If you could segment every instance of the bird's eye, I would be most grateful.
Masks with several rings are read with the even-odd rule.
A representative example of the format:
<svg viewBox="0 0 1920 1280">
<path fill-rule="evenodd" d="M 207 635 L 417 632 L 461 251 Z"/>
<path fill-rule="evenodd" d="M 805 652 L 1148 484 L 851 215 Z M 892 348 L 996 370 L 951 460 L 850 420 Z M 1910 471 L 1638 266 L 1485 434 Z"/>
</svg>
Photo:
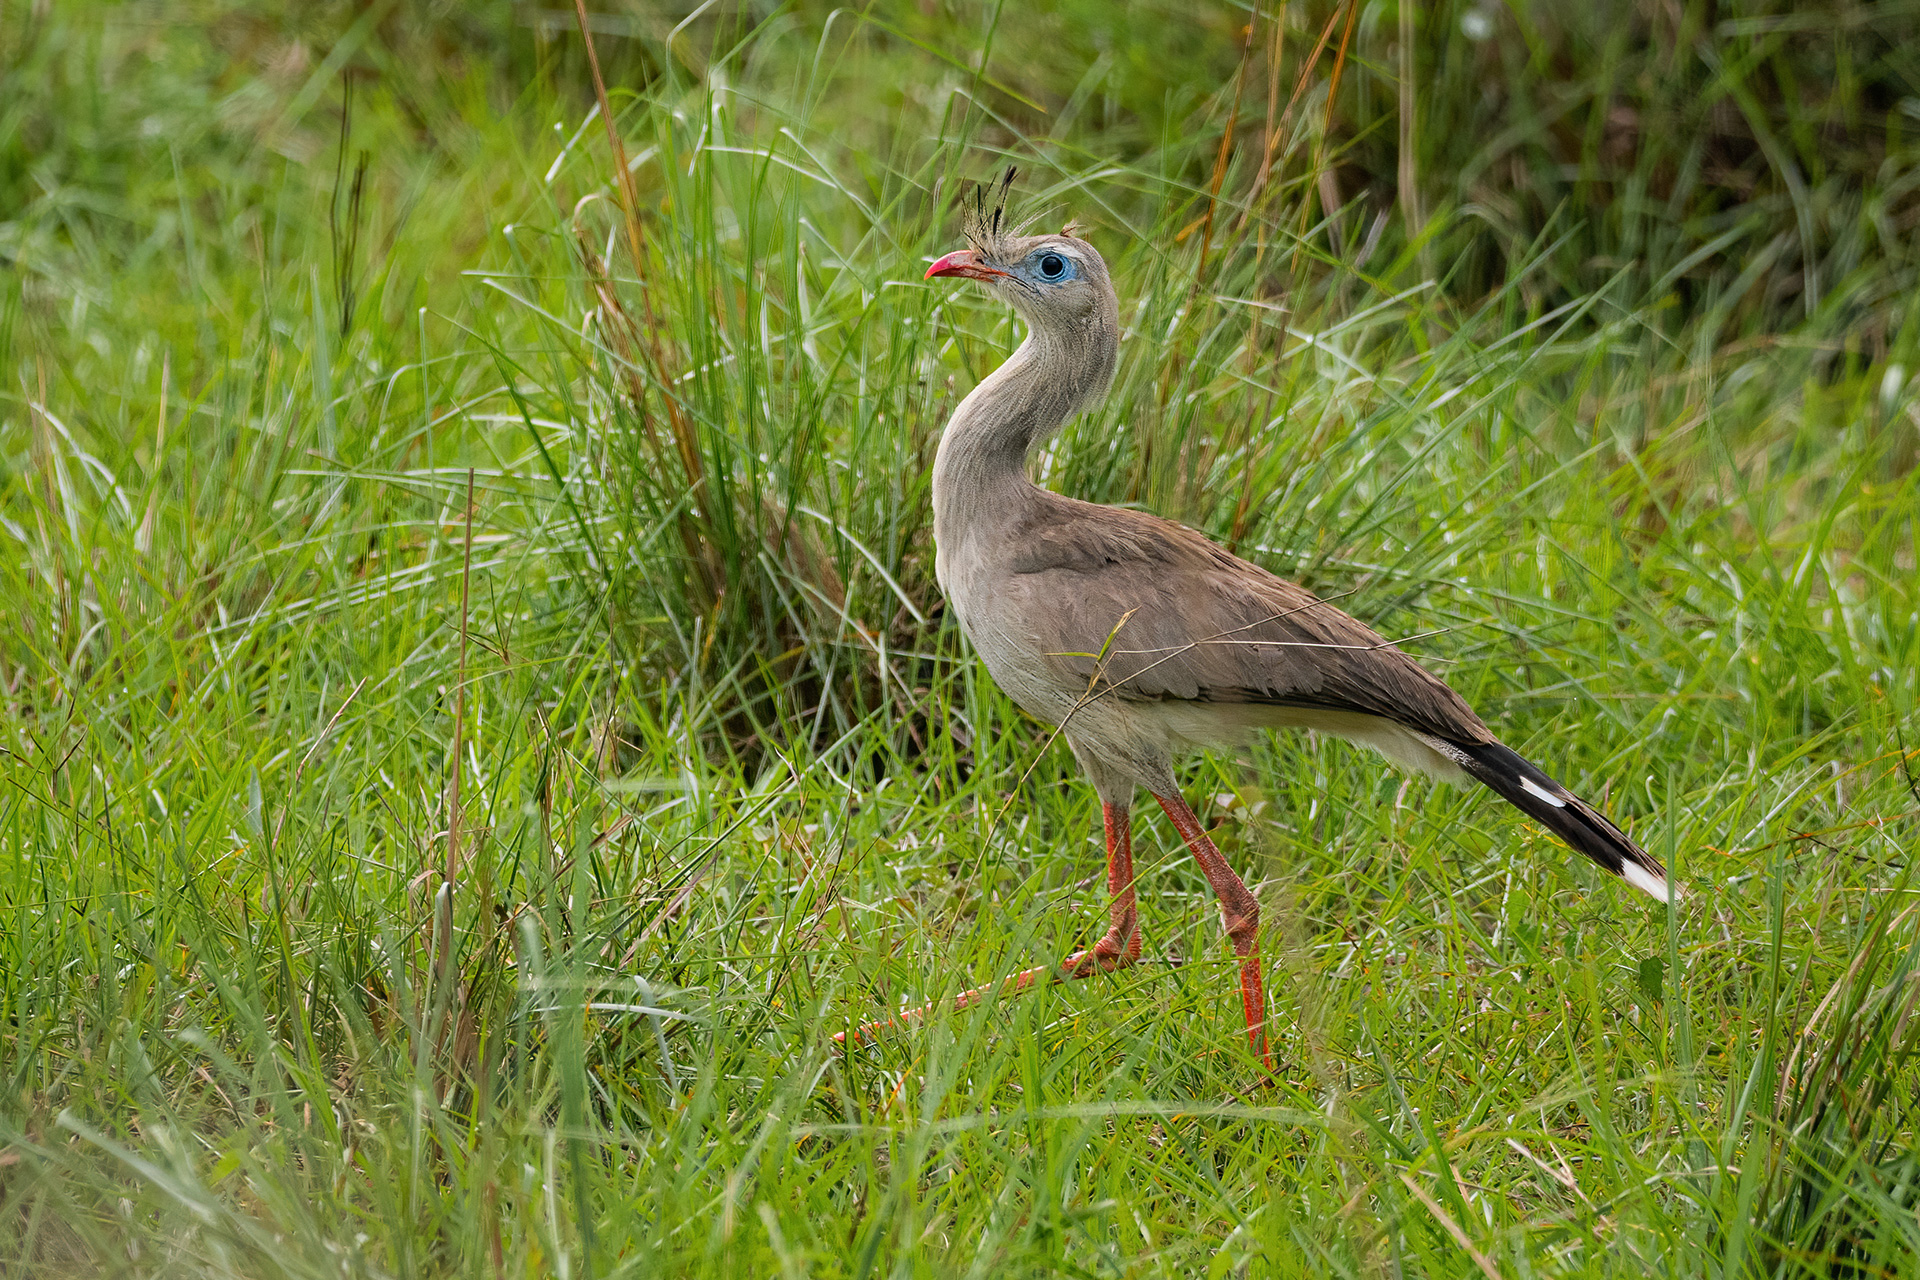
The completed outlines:
<svg viewBox="0 0 1920 1280">
<path fill-rule="evenodd" d="M 1066 273 L 1066 262 L 1062 256 L 1055 253 L 1045 253 L 1038 261 L 1038 271 L 1042 278 L 1051 281 L 1061 279 Z"/>
</svg>

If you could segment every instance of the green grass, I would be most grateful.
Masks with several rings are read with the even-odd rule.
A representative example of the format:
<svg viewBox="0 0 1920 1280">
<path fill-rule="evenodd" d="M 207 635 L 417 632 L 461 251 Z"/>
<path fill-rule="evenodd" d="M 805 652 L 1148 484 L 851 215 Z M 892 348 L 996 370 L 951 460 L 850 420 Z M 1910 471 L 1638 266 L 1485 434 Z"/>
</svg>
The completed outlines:
<svg viewBox="0 0 1920 1280">
<path fill-rule="evenodd" d="M 1370 208 L 1325 201 L 1320 166 L 1364 174 L 1393 129 L 1394 14 L 1363 10 L 1331 114 L 1322 57 L 1269 190 L 1241 224 L 1266 134 L 1264 52 L 1250 58 L 1238 117 L 1239 10 L 1101 16 L 1105 8 L 713 11 L 609 9 L 598 40 L 640 196 L 646 283 L 636 278 L 577 33 L 530 8 L 0 6 L 0 359 L 0 1271 L 47 1276 L 1920 1275 L 1912 896 L 1906 865 L 1920 821 L 1920 483 L 1907 241 L 1852 244 L 1829 306 L 1795 310 L 1783 262 L 1726 239 L 1679 290 L 1670 269 L 1732 225 L 1771 239 L 1800 225 L 1763 178 L 1655 216 L 1663 260 L 1610 220 L 1547 200 L 1574 161 L 1488 141 L 1522 217 L 1489 253 L 1485 216 L 1445 192 L 1466 123 L 1422 135 L 1423 241 Z M 1012 158 L 1027 210 L 1081 220 L 1120 281 L 1127 332 L 1116 390 L 1036 464 L 1053 487 L 1184 518 L 1413 643 L 1507 739 L 1627 824 L 1688 891 L 1670 912 L 1597 874 L 1490 797 L 1410 782 L 1345 745 L 1289 737 L 1187 767 L 1187 792 L 1262 899 L 1280 1078 L 1264 1081 L 1246 1049 L 1214 901 L 1159 815 L 1137 811 L 1147 965 L 962 1013 L 843 1057 L 833 1032 L 1066 953 L 1104 926 L 1097 806 L 1062 743 L 1014 710 L 966 654 L 932 583 L 926 471 L 945 414 L 1019 338 L 1011 319 L 969 292 L 919 283 L 960 183 Z M 1906 196 L 1895 56 L 1863 61 L 1840 36 L 1805 56 L 1734 14 L 1689 48 L 1767 45 L 1719 83 L 1794 138 L 1831 121 L 1779 87 L 1830 61 L 1876 67 L 1836 109 L 1882 150 L 1800 185 L 1897 214 Z M 1514 76 L 1513 93 L 1607 93 L 1649 53 L 1629 41 L 1570 78 Z M 1481 84 L 1422 62 L 1427 120 L 1473 120 Z M 1666 152 L 1620 155 L 1599 131 L 1589 157 L 1619 187 L 1659 176 Z M 1278 105 L 1332 9 L 1290 14 Z M 1549 68 L 1559 46 L 1527 24 L 1501 55 Z M 1212 230 L 1200 228 L 1229 116 L 1236 130 Z M 341 74 L 357 86 L 343 150 Z"/>
</svg>

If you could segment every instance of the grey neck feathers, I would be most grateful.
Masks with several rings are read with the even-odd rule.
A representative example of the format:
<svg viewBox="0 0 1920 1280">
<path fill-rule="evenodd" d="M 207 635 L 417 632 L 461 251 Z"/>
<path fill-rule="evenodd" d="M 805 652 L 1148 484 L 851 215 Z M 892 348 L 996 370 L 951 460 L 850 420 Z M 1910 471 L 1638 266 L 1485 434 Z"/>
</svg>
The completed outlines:
<svg viewBox="0 0 1920 1280">
<path fill-rule="evenodd" d="M 1026 339 L 1006 361 L 973 389 L 958 407 L 941 437 L 932 477 L 936 543 L 942 558 L 984 523 L 989 527 L 1004 527 L 1013 505 L 1029 500 L 1036 492 L 1025 472 L 1025 456 L 1076 412 L 1105 396 L 1116 362 L 1116 337 L 1109 328 L 1075 336 L 1079 341 L 1065 342 L 1031 325 Z"/>
</svg>

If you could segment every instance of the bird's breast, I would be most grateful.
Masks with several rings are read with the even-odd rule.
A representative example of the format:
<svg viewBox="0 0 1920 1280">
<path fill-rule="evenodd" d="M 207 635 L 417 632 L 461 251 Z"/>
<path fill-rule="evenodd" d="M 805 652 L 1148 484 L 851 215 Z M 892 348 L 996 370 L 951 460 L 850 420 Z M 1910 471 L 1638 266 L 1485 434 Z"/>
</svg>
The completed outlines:
<svg viewBox="0 0 1920 1280">
<path fill-rule="evenodd" d="M 994 575 L 956 572 L 947 586 L 949 604 L 971 645 L 1001 689 L 1030 714 L 1056 724 L 1073 702 L 1078 687 L 1064 684 L 1029 629 L 1023 626 L 1018 610 L 1010 607 L 1011 601 L 993 591 Z"/>
</svg>

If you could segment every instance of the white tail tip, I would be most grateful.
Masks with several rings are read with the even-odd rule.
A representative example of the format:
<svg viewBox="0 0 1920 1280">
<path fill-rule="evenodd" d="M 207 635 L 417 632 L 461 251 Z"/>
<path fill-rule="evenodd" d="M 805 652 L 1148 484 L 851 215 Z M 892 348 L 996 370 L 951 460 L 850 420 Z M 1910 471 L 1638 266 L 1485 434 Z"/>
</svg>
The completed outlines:
<svg viewBox="0 0 1920 1280">
<path fill-rule="evenodd" d="M 1622 868 L 1623 878 L 1630 884 L 1662 902 L 1672 901 L 1672 890 L 1665 879 L 1654 874 L 1632 861 L 1624 861 Z"/>
</svg>

